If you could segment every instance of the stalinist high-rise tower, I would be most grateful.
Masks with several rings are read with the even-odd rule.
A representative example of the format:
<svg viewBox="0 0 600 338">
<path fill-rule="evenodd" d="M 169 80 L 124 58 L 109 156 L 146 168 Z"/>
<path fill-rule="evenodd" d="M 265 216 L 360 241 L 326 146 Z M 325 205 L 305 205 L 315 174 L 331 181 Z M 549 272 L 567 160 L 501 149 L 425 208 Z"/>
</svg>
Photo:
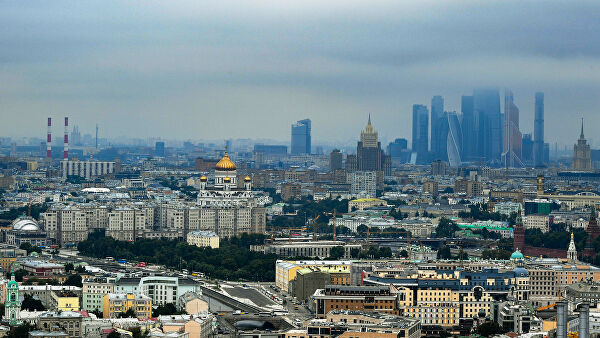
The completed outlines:
<svg viewBox="0 0 600 338">
<path fill-rule="evenodd" d="M 589 171 L 593 170 L 591 159 L 590 145 L 588 145 L 586 140 L 584 136 L 583 125 L 583 120 L 582 118 L 581 133 L 578 142 L 574 146 L 574 151 L 573 160 L 572 164 L 571 169 L 581 171 Z"/>
</svg>

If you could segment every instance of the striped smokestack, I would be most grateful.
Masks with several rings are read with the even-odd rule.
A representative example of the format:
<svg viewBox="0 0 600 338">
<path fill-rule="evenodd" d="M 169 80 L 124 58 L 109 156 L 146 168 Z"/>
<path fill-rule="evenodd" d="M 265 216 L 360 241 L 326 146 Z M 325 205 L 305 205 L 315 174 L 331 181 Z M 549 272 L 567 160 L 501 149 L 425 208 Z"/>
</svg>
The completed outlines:
<svg viewBox="0 0 600 338">
<path fill-rule="evenodd" d="M 47 128 L 47 149 L 46 156 L 48 160 L 51 160 L 51 117 L 48 117 Z"/>
<path fill-rule="evenodd" d="M 65 117 L 65 121 L 64 138 L 64 155 L 63 153 L 64 160 L 68 160 L 68 117 Z"/>
</svg>

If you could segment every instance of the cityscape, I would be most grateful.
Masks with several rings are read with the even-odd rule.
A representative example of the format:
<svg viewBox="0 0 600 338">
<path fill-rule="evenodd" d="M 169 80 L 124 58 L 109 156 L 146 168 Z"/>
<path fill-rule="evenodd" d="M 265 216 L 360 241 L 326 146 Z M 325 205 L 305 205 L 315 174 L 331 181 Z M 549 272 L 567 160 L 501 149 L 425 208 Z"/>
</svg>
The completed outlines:
<svg viewBox="0 0 600 338">
<path fill-rule="evenodd" d="M 533 1 L 482 4 L 467 2 L 315 2 L 133 3 L 112 0 L 106 3 L 0 4 L 0 41 L 9 48 L 0 50 L 0 122 L 0 338 L 203 338 L 213 337 L 278 338 L 478 337 L 575 338 L 600 337 L 600 142 L 596 137 L 598 118 L 597 16 L 600 5 L 584 2 L 544 4 Z M 479 33 L 463 22 L 481 25 Z"/>
</svg>

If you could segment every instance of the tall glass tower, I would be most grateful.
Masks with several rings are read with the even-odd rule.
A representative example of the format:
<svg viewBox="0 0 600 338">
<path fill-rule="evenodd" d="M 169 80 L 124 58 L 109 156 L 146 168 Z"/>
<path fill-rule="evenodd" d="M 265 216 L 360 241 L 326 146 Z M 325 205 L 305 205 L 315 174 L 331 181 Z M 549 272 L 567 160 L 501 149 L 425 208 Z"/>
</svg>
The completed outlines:
<svg viewBox="0 0 600 338">
<path fill-rule="evenodd" d="M 311 154 L 311 119 L 304 119 L 292 124 L 291 129 L 291 154 Z"/>
</svg>

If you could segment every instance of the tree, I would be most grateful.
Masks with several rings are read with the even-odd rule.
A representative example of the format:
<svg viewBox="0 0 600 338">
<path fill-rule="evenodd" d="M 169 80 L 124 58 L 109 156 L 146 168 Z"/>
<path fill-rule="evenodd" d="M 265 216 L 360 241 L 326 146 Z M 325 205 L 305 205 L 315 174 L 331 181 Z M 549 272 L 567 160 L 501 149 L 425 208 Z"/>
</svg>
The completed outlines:
<svg viewBox="0 0 600 338">
<path fill-rule="evenodd" d="M 65 281 L 63 284 L 63 285 L 70 286 L 82 287 L 83 286 L 82 281 L 82 277 L 78 274 L 73 274 L 75 275 L 70 275 Z"/>
<path fill-rule="evenodd" d="M 45 311 L 46 309 L 43 305 L 41 301 L 39 299 L 35 299 L 30 295 L 25 293 L 24 298 L 21 307 L 22 310 L 35 311 Z"/>
<path fill-rule="evenodd" d="M 337 260 L 344 257 L 345 253 L 344 247 L 342 246 L 336 246 L 330 249 L 330 256 L 329 258 L 333 260 Z"/>
<path fill-rule="evenodd" d="M 122 336 L 115 330 L 112 331 L 112 332 L 108 334 L 107 338 L 119 338 Z"/>
<path fill-rule="evenodd" d="M 477 327 L 477 333 L 482 336 L 485 337 L 489 337 L 497 334 L 501 334 L 505 332 L 503 328 L 497 323 L 495 322 L 490 321 L 482 324 Z"/>
<path fill-rule="evenodd" d="M 82 265 L 80 265 L 74 270 L 78 273 L 86 273 L 86 270 L 84 266 Z"/>
<path fill-rule="evenodd" d="M 360 234 L 366 234 L 369 230 L 368 226 L 364 225 L 365 224 L 360 224 L 357 228 L 357 233 Z"/>
<path fill-rule="evenodd" d="M 456 225 L 456 223 L 444 217 L 443 216 L 440 220 L 435 232 L 437 238 L 450 238 L 454 237 L 456 231 L 457 231 L 461 229 Z"/>
<path fill-rule="evenodd" d="M 408 254 L 409 255 L 407 250 L 404 249 L 400 251 L 399 256 L 404 258 L 408 258 Z"/>
<path fill-rule="evenodd" d="M 157 317 L 161 315 L 171 315 L 182 314 L 186 314 L 186 312 L 184 311 L 178 311 L 174 303 L 168 303 L 163 305 L 159 305 L 157 308 L 153 309 L 152 314 L 153 317 Z"/>
<path fill-rule="evenodd" d="M 137 316 L 133 308 L 129 308 L 126 312 L 122 312 L 117 315 L 118 318 L 136 318 Z"/>
<path fill-rule="evenodd" d="M 66 272 L 70 272 L 70 271 L 74 270 L 74 265 L 72 263 L 68 263 L 66 264 L 65 265 L 65 270 Z"/>
<path fill-rule="evenodd" d="M 42 253 L 42 249 L 36 246 L 34 246 L 27 242 L 20 244 L 20 249 L 26 250 L 28 255 L 32 252 Z"/>
<path fill-rule="evenodd" d="M 354 258 L 359 258 L 359 257 L 361 250 L 358 248 L 352 248 L 350 252 L 351 257 Z"/>
<path fill-rule="evenodd" d="M 149 332 L 147 331 L 142 331 L 140 327 L 133 327 L 132 329 L 131 327 L 132 338 L 143 338 L 148 336 Z"/>
<path fill-rule="evenodd" d="M 22 325 L 12 327 L 8 334 L 3 337 L 8 338 L 28 338 L 29 336 L 29 332 L 34 330 L 37 328 L 28 322 L 24 322 Z"/>
<path fill-rule="evenodd" d="M 440 259 L 451 259 L 452 257 L 452 255 L 449 247 L 444 245 L 445 246 L 440 247 L 437 252 L 437 258 Z"/>
<path fill-rule="evenodd" d="M 29 275 L 29 274 L 26 270 L 22 269 L 20 269 L 15 271 L 14 270 L 15 279 L 17 282 L 21 282 L 23 281 L 23 277 Z M 9 278 L 10 280 L 11 274 L 10 272 L 9 272 L 7 272 L 7 278 Z"/>
</svg>

